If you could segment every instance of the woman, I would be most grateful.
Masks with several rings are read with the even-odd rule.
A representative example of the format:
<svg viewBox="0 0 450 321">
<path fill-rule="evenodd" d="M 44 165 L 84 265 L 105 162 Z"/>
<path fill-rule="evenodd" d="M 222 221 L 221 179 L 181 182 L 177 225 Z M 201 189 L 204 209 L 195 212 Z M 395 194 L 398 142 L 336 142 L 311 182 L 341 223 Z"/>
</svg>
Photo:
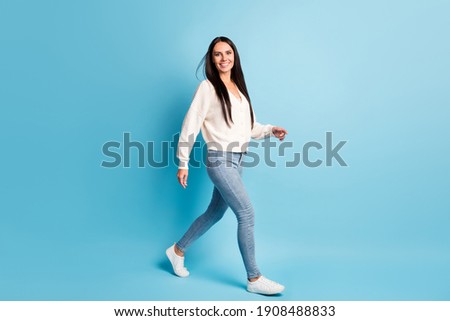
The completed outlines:
<svg viewBox="0 0 450 321">
<path fill-rule="evenodd" d="M 165 251 L 172 265 L 175 274 L 181 277 L 186 277 L 190 274 L 184 266 L 184 254 L 191 244 L 222 218 L 229 206 L 235 214 L 238 221 L 238 243 L 247 273 L 247 291 L 269 295 L 280 293 L 284 290 L 283 286 L 262 276 L 256 264 L 254 240 L 254 211 L 241 179 L 242 167 L 242 159 L 251 138 L 258 139 L 273 136 L 283 140 L 287 132 L 284 128 L 267 125 L 262 125 L 256 122 L 240 63 L 238 52 L 233 42 L 225 37 L 217 37 L 212 41 L 204 58 L 205 72 L 207 80 L 202 81 L 197 90 L 191 105 L 184 119 L 178 145 L 177 156 L 179 160 L 178 179 L 183 188 L 187 187 L 189 154 L 200 129 L 208 148 L 207 163 L 207 172 L 214 185 L 211 201 L 206 211 L 196 219 L 181 239 Z"/>
</svg>

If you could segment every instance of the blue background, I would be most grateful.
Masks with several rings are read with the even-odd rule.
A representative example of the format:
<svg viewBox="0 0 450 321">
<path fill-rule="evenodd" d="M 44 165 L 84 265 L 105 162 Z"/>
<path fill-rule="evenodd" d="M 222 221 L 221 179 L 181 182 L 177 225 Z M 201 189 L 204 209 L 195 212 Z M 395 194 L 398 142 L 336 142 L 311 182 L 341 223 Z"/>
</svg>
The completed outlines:
<svg viewBox="0 0 450 321">
<path fill-rule="evenodd" d="M 2 1 L 0 5 L 0 101 L 1 107 L 0 300 L 450 300 L 450 176 L 449 172 L 450 42 L 449 1 L 355 1 L 161 1 L 115 0 L 65 1 Z M 165 168 L 137 167 L 137 149 L 132 150 L 131 168 L 103 168 L 100 163 L 112 160 L 101 153 L 103 144 L 109 141 L 122 142 L 124 131 L 135 141 L 170 142 L 177 133 L 198 83 L 194 72 L 210 41 L 217 35 L 228 35 L 238 46 L 252 101 L 259 121 L 284 126 L 289 132 L 287 139 L 295 145 L 285 157 L 272 155 L 278 166 L 273 168 L 263 164 L 245 171 L 245 181 L 256 210 L 257 259 L 264 274 L 288 286 L 283 295 L 272 299 L 245 292 L 245 273 L 236 242 L 236 222 L 232 212 L 191 248 L 185 261 L 191 272 L 189 279 L 176 278 L 171 274 L 163 253 L 207 206 L 213 188 L 203 167 L 191 169 L 188 190 L 183 190 L 176 181 L 176 167 L 172 162 Z M 283 164 L 309 140 L 325 144 L 325 132 L 332 131 L 334 143 L 347 141 L 340 153 L 349 167 L 331 166 L 286 168 Z M 310 154 L 312 159 L 324 157 L 323 150 Z"/>
</svg>

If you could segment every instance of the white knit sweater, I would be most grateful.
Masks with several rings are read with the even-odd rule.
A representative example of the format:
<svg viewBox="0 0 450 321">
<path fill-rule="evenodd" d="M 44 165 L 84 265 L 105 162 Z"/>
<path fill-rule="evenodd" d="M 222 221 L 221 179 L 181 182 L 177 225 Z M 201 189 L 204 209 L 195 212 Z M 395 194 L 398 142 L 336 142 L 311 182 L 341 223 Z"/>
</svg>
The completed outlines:
<svg viewBox="0 0 450 321">
<path fill-rule="evenodd" d="M 197 89 L 190 107 L 184 119 L 178 143 L 177 156 L 179 160 L 179 168 L 187 169 L 190 155 L 192 147 L 200 130 L 209 150 L 218 150 L 236 152 L 245 152 L 251 138 L 260 139 L 273 135 L 272 130 L 273 126 L 269 124 L 263 125 L 255 121 L 252 129 L 248 102 L 244 95 L 240 93 L 242 101 L 229 92 L 230 99 L 232 106 L 232 116 L 233 122 L 228 126 L 224 118 L 221 105 L 213 86 L 208 80 L 204 80 L 200 84 Z"/>
</svg>

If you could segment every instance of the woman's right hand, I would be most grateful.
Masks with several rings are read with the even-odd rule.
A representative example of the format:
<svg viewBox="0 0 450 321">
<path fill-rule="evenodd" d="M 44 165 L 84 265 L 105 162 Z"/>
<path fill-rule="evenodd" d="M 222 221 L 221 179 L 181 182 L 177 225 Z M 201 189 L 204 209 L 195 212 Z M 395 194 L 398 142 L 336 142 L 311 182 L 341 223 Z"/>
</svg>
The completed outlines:
<svg viewBox="0 0 450 321">
<path fill-rule="evenodd" d="M 188 169 L 179 169 L 177 173 L 177 177 L 179 182 L 183 188 L 185 188 L 187 187 Z"/>
</svg>

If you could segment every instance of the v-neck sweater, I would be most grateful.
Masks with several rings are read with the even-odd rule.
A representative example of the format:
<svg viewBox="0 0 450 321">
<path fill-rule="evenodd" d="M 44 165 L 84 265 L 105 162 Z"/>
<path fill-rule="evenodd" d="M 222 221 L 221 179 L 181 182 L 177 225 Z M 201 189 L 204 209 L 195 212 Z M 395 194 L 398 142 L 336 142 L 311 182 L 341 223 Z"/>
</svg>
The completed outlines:
<svg viewBox="0 0 450 321">
<path fill-rule="evenodd" d="M 229 127 L 223 116 L 222 107 L 213 85 L 207 80 L 203 80 L 199 85 L 183 122 L 178 144 L 177 153 L 180 169 L 187 169 L 193 144 L 195 143 L 198 134 L 200 130 L 209 150 L 215 150 L 231 152 L 246 152 L 251 139 L 262 139 L 269 136 L 273 136 L 272 130 L 273 126 L 269 124 L 263 125 L 256 121 L 255 113 L 253 113 L 255 121 L 252 129 L 249 103 L 245 96 L 239 91 L 241 99 L 229 92 L 231 107 L 232 121 Z"/>
</svg>

